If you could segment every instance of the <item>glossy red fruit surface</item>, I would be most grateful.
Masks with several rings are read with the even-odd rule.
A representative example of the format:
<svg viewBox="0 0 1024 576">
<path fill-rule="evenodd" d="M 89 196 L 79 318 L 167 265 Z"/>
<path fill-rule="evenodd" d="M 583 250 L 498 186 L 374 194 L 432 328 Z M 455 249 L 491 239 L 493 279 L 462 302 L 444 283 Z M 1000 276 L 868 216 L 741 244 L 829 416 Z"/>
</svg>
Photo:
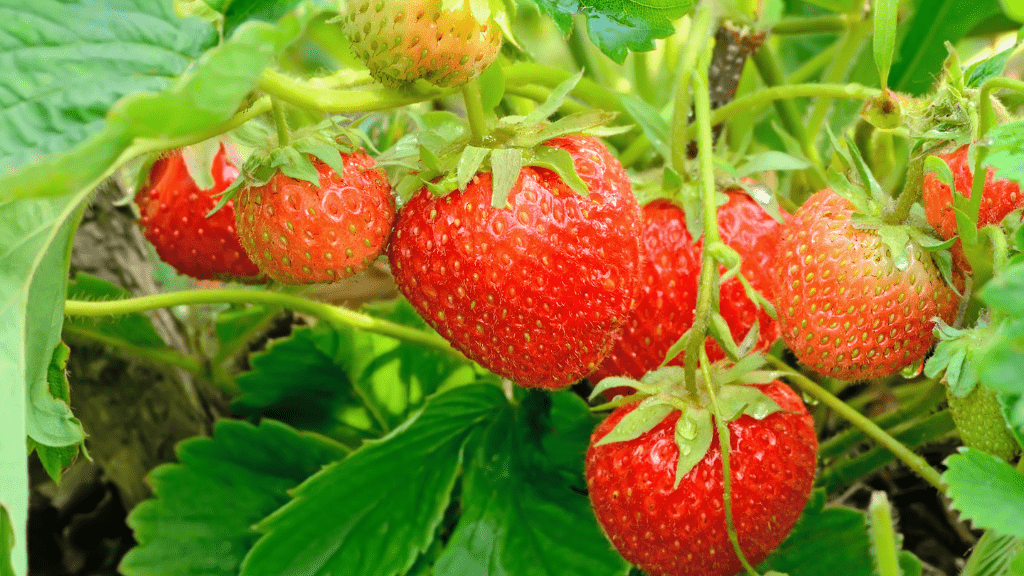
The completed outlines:
<svg viewBox="0 0 1024 576">
<path fill-rule="evenodd" d="M 991 224 L 998 224 L 1011 212 L 1024 206 L 1024 197 L 1017 183 L 1007 180 L 995 180 L 995 169 L 989 168 L 986 175 L 978 219 L 978 228 Z M 952 190 L 938 179 L 932 171 L 925 174 L 923 189 L 923 200 L 928 221 L 945 240 L 958 234 L 952 202 Z M 969 146 L 965 145 L 954 152 L 938 156 L 950 167 L 957 192 L 970 199 L 973 180 L 973 175 L 968 156 Z"/>
<path fill-rule="evenodd" d="M 641 290 L 636 309 L 628 316 L 623 334 L 591 380 L 596 382 L 607 376 L 627 376 L 635 379 L 660 366 L 669 348 L 693 325 L 704 238 L 694 243 L 686 227 L 684 210 L 667 200 L 658 200 L 644 206 L 643 261 L 641 272 Z M 768 214 L 748 195 L 736 190 L 727 192 L 729 201 L 718 209 L 718 224 L 722 241 L 737 251 L 742 258 L 741 272 L 752 286 L 770 300 L 772 296 L 775 251 L 781 225 Z M 722 283 L 720 290 L 720 310 L 736 343 L 742 341 L 756 321 L 759 326 L 759 338 L 755 349 L 765 349 L 779 337 L 779 328 L 770 315 L 748 298 L 739 279 L 734 277 Z M 724 358 L 725 354 L 717 342 L 709 337 L 705 347 L 712 362 Z M 683 358 L 680 354 L 669 365 L 683 365 Z"/>
<path fill-rule="evenodd" d="M 598 520 L 614 547 L 628 560 L 653 576 L 731 576 L 743 570 L 728 538 L 723 499 L 721 448 L 717 432 L 705 457 L 683 476 L 678 487 L 674 487 L 679 450 L 675 440 L 675 425 L 680 413 L 675 411 L 648 432 L 635 439 L 595 446 L 638 402 L 619 407 L 594 432 L 586 458 L 586 473 L 590 497 Z M 741 547 L 750 564 L 757 565 L 779 546 L 795 524 L 809 497 L 816 467 L 817 440 L 812 420 L 798 395 L 779 381 L 757 387 L 783 409 L 758 420 L 746 414 L 729 423 L 732 515 Z"/>
<path fill-rule="evenodd" d="M 783 228 L 778 247 L 774 294 L 783 339 L 800 361 L 819 373 L 841 379 L 864 379 L 888 376 L 923 358 L 934 342 L 933 331 L 935 316 L 950 324 L 956 315 L 959 299 L 954 290 L 946 284 L 929 256 L 915 244 L 909 251 L 910 265 L 904 270 L 898 270 L 877 232 L 853 228 L 849 219 L 855 210 L 851 202 L 827 188 L 811 196 Z"/>
<path fill-rule="evenodd" d="M 215 196 L 226 189 L 238 176 L 239 170 L 227 160 L 223 144 L 214 158 L 211 170 L 215 186 L 202 191 L 189 174 L 181 150 L 171 151 L 156 161 L 150 171 L 146 184 L 135 196 L 145 237 L 153 244 L 160 258 L 181 273 L 202 280 L 255 280 L 261 273 L 243 250 L 236 233 L 234 205 L 231 201 L 207 219 L 206 214 L 216 206 L 218 200 Z"/>
<path fill-rule="evenodd" d="M 278 171 L 266 185 L 243 188 L 236 197 L 239 236 L 246 251 L 270 278 L 286 284 L 303 284 L 334 281 L 364 270 L 383 250 L 395 218 L 395 205 L 387 177 L 363 151 L 342 155 L 344 169 L 341 175 L 317 158 L 311 159 L 319 175 L 319 187 L 309 182 L 293 179 Z"/>
<path fill-rule="evenodd" d="M 625 170 L 598 139 L 589 137 L 563 137 L 545 143 L 567 151 L 590 192 L 586 198 L 576 193 L 551 170 L 524 166 L 508 198 L 508 206 L 497 210 L 491 206 L 492 174 L 478 173 L 466 189 L 438 198 L 425 188 L 414 195 L 398 216 L 388 255 L 399 288 L 425 319 L 456 348 L 485 367 L 524 386 L 555 388 L 567 386 L 594 370 L 607 353 L 633 307 L 639 284 L 641 215 Z"/>
</svg>

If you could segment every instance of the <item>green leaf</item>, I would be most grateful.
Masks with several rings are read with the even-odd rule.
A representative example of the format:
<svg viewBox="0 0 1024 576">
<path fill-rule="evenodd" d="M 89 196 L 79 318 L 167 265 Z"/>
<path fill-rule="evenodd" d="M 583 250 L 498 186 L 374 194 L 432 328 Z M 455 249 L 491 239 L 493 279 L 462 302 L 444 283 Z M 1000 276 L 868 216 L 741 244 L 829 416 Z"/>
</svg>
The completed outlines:
<svg viewBox="0 0 1024 576">
<path fill-rule="evenodd" d="M 498 386 L 478 385 L 449 390 L 432 398 L 419 413 L 382 440 L 369 442 L 344 460 L 329 466 L 292 491 L 293 500 L 256 526 L 264 534 L 243 561 L 241 576 L 277 576 L 283 574 L 323 574 L 371 576 L 391 576 L 406 571 L 434 539 L 463 460 L 465 441 L 484 424 L 490 423 L 507 403 Z"/>
<path fill-rule="evenodd" d="M 762 419 L 773 413 L 782 410 L 775 401 L 755 387 L 744 385 L 722 385 L 718 392 L 718 399 L 723 418 L 727 421 L 732 421 L 743 415 L 748 415 L 758 420 Z"/>
<path fill-rule="evenodd" d="M 1016 51 L 1017 47 L 1014 46 L 970 66 L 967 71 L 967 87 L 980 88 L 984 81 L 990 78 L 996 77 L 1002 74 L 1009 57 Z"/>
<path fill-rule="evenodd" d="M 526 161 L 527 165 L 542 167 L 554 171 L 564 183 L 570 187 L 574 192 L 584 197 L 588 196 L 589 192 L 586 184 L 577 172 L 571 155 L 565 149 L 543 146 L 528 152 Z"/>
<path fill-rule="evenodd" d="M 811 163 L 804 159 L 782 152 L 771 150 L 752 155 L 746 158 L 743 164 L 736 168 L 737 175 L 741 177 L 761 172 L 770 171 L 779 171 L 802 170 L 810 167 Z"/>
<path fill-rule="evenodd" d="M 996 179 L 1005 179 L 1024 184 L 1024 121 L 1017 121 L 992 128 L 985 137 L 992 142 L 984 161 L 985 164 L 996 169 L 995 175 Z"/>
<path fill-rule="evenodd" d="M 671 133 L 669 124 L 651 104 L 632 94 L 620 93 L 618 97 L 621 104 L 642 129 L 645 135 L 664 160 L 671 157 L 670 143 Z"/>
<path fill-rule="evenodd" d="M 344 456 L 343 447 L 321 437 L 297 431 L 273 420 L 265 420 L 257 427 L 239 421 L 222 420 L 217 423 L 212 438 L 195 438 L 182 442 L 177 449 L 178 463 L 161 465 L 148 476 L 156 496 L 136 506 L 127 519 L 134 531 L 137 544 L 122 560 L 119 571 L 127 576 L 234 576 L 244 556 L 260 536 L 252 526 L 290 500 L 288 492 L 322 467 Z"/>
<path fill-rule="evenodd" d="M 30 455 L 34 450 L 47 473 L 55 483 L 59 484 L 62 471 L 71 464 L 78 454 L 81 443 L 57 447 L 45 446 L 28 437 L 28 450 Z M 63 343 L 59 343 L 55 349 L 47 373 L 47 379 L 51 396 L 70 405 L 70 393 L 66 370 L 66 366 L 71 350 Z"/>
<path fill-rule="evenodd" d="M 1011 434 L 1020 446 L 1024 446 L 1024 395 L 1003 393 L 997 395 L 1000 407 L 1000 411 L 1004 419 Z"/>
<path fill-rule="evenodd" d="M 884 90 L 887 86 L 889 73 L 895 48 L 897 26 L 898 0 L 874 0 L 874 33 L 873 44 L 874 56 L 880 79 L 880 85 Z"/>
<path fill-rule="evenodd" d="M 684 476 L 698 463 L 704 459 L 715 435 L 714 421 L 711 412 L 705 409 L 689 409 L 677 421 L 674 433 L 674 438 L 679 452 L 674 483 L 674 487 L 678 488 Z"/>
<path fill-rule="evenodd" d="M 780 547 L 763 563 L 758 567 L 761 572 L 771 569 L 794 576 L 820 576 L 824 574 L 840 574 L 844 576 L 873 576 L 874 569 L 871 557 L 866 516 L 863 512 L 842 506 L 824 508 L 826 494 L 820 489 L 812 492 L 810 499 L 795 527 Z"/>
<path fill-rule="evenodd" d="M 1002 12 L 998 0 L 916 0 L 914 12 L 903 25 L 906 31 L 901 38 L 898 54 L 891 69 L 889 85 L 893 90 L 918 95 L 926 94 L 939 76 L 947 53 L 944 40 L 955 45 L 976 26 L 988 18 Z"/>
<path fill-rule="evenodd" d="M 971 553 L 962 575 L 985 576 L 1020 576 L 1024 574 L 1018 566 L 1024 569 L 1024 563 L 1019 562 L 1024 557 L 1021 553 L 1024 546 L 1019 538 L 1009 535 L 1002 535 L 990 532 L 984 537 L 986 542 L 980 542 Z"/>
<path fill-rule="evenodd" d="M 352 346 L 350 332 L 334 330 L 328 323 L 321 323 L 313 327 L 297 328 L 289 337 L 273 341 L 264 352 L 253 355 L 250 360 L 252 370 L 238 376 L 235 381 L 243 393 L 231 403 L 233 412 L 247 418 L 270 417 L 299 428 L 325 434 L 354 445 L 369 437 L 377 437 L 385 431 L 362 406 L 350 378 L 353 356 L 365 351 L 365 346 Z"/>
<path fill-rule="evenodd" d="M 224 309 L 217 315 L 214 326 L 214 332 L 219 343 L 218 356 L 222 357 L 227 352 L 239 350 L 257 336 L 279 313 L 280 308 L 258 305 L 244 306 L 236 305 Z"/>
<path fill-rule="evenodd" d="M 17 573 L 13 567 L 12 560 L 12 552 L 16 545 L 15 532 L 11 524 L 11 520 L 10 515 L 5 506 L 0 505 L 0 576 L 15 576 Z M 24 573 L 24 569 L 20 572 Z"/>
<path fill-rule="evenodd" d="M 469 461 L 462 486 L 461 502 L 463 513 L 433 571 L 436 576 L 516 575 L 557 576 L 573 574 L 613 575 L 627 573 L 627 564 L 608 543 L 597 523 L 583 489 L 582 465 L 590 431 L 595 423 L 585 404 L 571 394 L 531 392 L 516 411 L 506 407 L 494 418 Z"/>
<path fill-rule="evenodd" d="M 509 149 L 496 149 L 491 152 L 491 159 L 493 179 L 492 184 L 492 196 L 491 203 L 494 208 L 503 208 L 507 206 L 507 198 L 518 179 L 523 163 L 523 150 L 516 148 Z"/>
<path fill-rule="evenodd" d="M 1024 477 L 1011 466 L 999 458 L 978 450 L 962 447 L 959 453 L 951 456 L 944 461 L 948 469 L 942 475 L 943 482 L 948 485 L 948 494 L 954 507 L 961 512 L 961 518 L 969 519 L 976 528 L 993 529 L 1001 533 L 1020 537 L 1024 535 Z"/>
<path fill-rule="evenodd" d="M 0 174 L 32 162 L 37 158 L 69 150 L 103 131 L 105 112 L 119 99 L 132 93 L 162 90 L 196 58 L 218 41 L 213 27 L 197 19 L 180 19 L 174 13 L 170 2 L 151 2 L 147 0 L 118 0 L 114 2 L 76 2 L 0 0 L 0 18 L 7 22 L 17 22 L 17 32 L 0 37 L 0 68 L 6 71 L 0 78 Z"/>
<path fill-rule="evenodd" d="M 493 112 L 504 96 L 505 92 L 505 80 L 503 68 L 500 66 L 488 66 L 481 74 L 477 80 L 481 89 L 481 99 L 485 111 L 489 112 Z"/>
<path fill-rule="evenodd" d="M 303 0 L 232 0 L 223 2 L 229 7 L 225 12 L 224 35 L 230 37 L 233 31 L 241 25 L 251 20 L 258 20 L 266 22 L 276 22 L 283 16 L 295 8 Z M 330 9 L 329 3 L 321 0 L 319 3 Z"/>
</svg>

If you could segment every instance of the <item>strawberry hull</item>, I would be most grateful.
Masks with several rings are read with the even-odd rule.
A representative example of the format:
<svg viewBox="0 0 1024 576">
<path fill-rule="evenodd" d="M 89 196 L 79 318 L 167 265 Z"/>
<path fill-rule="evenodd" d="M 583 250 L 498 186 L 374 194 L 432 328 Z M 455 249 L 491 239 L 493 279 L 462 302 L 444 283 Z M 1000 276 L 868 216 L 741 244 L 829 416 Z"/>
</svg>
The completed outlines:
<svg viewBox="0 0 1024 576">
<path fill-rule="evenodd" d="M 487 368 L 526 387 L 558 388 L 568 386 L 595 369 L 610 349 L 634 303 L 638 288 L 640 212 L 624 170 L 599 141 L 592 138 L 560 138 L 547 143 L 568 150 L 589 190 L 589 196 L 581 197 L 550 170 L 524 166 L 504 208 L 491 208 L 491 173 L 479 173 L 465 189 L 438 199 L 425 189 L 419 191 L 400 212 L 388 252 L 398 286 L 422 316 L 458 349 Z"/>
</svg>

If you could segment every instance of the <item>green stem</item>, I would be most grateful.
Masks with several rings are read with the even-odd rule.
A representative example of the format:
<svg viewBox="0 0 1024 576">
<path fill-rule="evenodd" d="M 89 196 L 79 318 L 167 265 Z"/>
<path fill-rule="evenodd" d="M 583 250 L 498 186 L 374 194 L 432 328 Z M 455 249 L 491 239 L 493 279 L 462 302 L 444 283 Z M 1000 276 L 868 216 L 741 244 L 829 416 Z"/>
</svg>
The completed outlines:
<svg viewBox="0 0 1024 576">
<path fill-rule="evenodd" d="M 126 299 L 106 301 L 85 301 L 69 300 L 65 302 L 65 314 L 72 316 L 100 316 L 126 314 L 184 305 L 217 304 L 262 304 L 277 305 L 314 316 L 328 322 L 337 327 L 351 327 L 391 337 L 431 349 L 441 351 L 458 358 L 464 358 L 460 353 L 452 348 L 448 342 L 439 336 L 353 311 L 293 295 L 276 292 L 233 289 L 218 290 L 188 290 Z"/>
<path fill-rule="evenodd" d="M 883 446 L 876 446 L 857 456 L 846 460 L 822 470 L 815 483 L 831 493 L 860 480 L 888 465 L 894 458 L 893 453 Z M 912 449 L 947 435 L 956 429 L 949 410 L 944 410 L 929 416 L 902 429 L 893 430 L 891 436 L 908 449 Z"/>
<path fill-rule="evenodd" d="M 288 126 L 284 110 L 279 100 L 272 98 L 272 114 L 276 129 L 278 140 L 278 146 L 283 147 L 287 146 L 290 141 Z"/>
<path fill-rule="evenodd" d="M 816 34 L 834 33 L 846 30 L 851 25 L 851 16 L 843 14 L 808 17 L 791 17 L 780 20 L 771 30 L 772 34 L 783 35 Z"/>
<path fill-rule="evenodd" d="M 720 241 L 717 219 L 717 198 L 715 192 L 713 156 L 713 143 L 709 89 L 706 63 L 711 52 L 709 48 L 698 61 L 697 68 L 692 78 L 695 124 L 697 128 L 698 155 L 703 215 L 704 249 L 702 253 L 702 262 L 698 285 L 697 301 L 694 313 L 694 321 L 687 346 L 684 366 L 687 388 L 695 391 L 695 365 L 700 350 L 704 347 L 710 314 L 713 305 L 714 285 L 718 272 L 718 266 L 711 256 L 708 247 Z"/>
<path fill-rule="evenodd" d="M 471 144 L 476 145 L 480 145 L 483 141 L 486 134 L 486 114 L 483 105 L 481 92 L 479 84 L 476 80 L 472 80 L 463 86 L 462 92 L 471 134 Z"/>
<path fill-rule="evenodd" d="M 733 516 L 731 497 L 731 472 L 730 461 L 731 451 L 730 436 L 727 424 L 722 416 L 722 412 L 717 399 L 717 395 L 713 385 L 709 367 L 710 362 L 705 349 L 700 347 L 700 366 L 705 387 L 708 393 L 718 434 L 722 461 L 723 479 L 723 504 L 728 536 L 735 553 L 749 576 L 760 576 L 750 564 L 741 548 Z"/>
<path fill-rule="evenodd" d="M 840 47 L 839 43 L 834 43 L 806 62 L 790 74 L 786 79 L 786 84 L 797 84 L 805 82 L 816 76 L 822 70 L 835 60 L 835 55 L 838 51 Z"/>
<path fill-rule="evenodd" d="M 821 160 L 817 150 L 813 145 L 808 145 L 809 137 L 802 117 L 794 102 L 790 98 L 785 99 L 778 99 L 773 102 L 783 126 L 797 141 L 802 143 L 804 155 L 816 166 L 821 167 Z M 767 43 L 753 54 L 752 59 L 766 87 L 782 87 L 785 81 L 780 65 L 770 44 Z M 825 182 L 823 178 L 820 182 L 814 181 L 815 186 L 821 188 L 825 187 Z M 734 99 L 733 104 L 739 101 Z"/>
<path fill-rule="evenodd" d="M 912 405 L 905 408 L 884 414 L 871 420 L 879 426 L 887 429 L 895 425 L 913 421 L 919 417 L 929 412 L 945 400 L 945 388 L 938 379 L 933 379 L 928 383 L 928 388 L 918 395 L 917 401 Z M 850 428 L 820 444 L 818 453 L 821 458 L 827 459 L 842 454 L 865 439 L 865 435 L 859 428 Z"/>
<path fill-rule="evenodd" d="M 794 84 L 768 87 L 738 98 L 714 111 L 712 115 L 712 125 L 717 124 L 725 121 L 739 113 L 765 106 L 776 101 L 806 97 L 825 97 L 864 100 L 882 95 L 880 90 L 853 83 L 849 84 L 824 84 L 808 83 L 806 84 Z M 693 138 L 696 134 L 696 127 L 692 125 L 687 129 L 686 138 Z"/>
<path fill-rule="evenodd" d="M 872 493 L 868 511 L 870 518 L 870 534 L 873 544 L 873 556 L 875 564 L 880 576 L 901 576 L 901 572 L 898 562 L 898 551 L 896 545 L 896 536 L 893 524 L 891 506 L 884 491 L 876 491 Z"/>
<path fill-rule="evenodd" d="M 987 80 L 983 83 L 979 94 L 980 106 L 980 112 L 979 139 L 985 136 L 992 127 L 996 124 L 997 120 L 995 117 L 993 103 L 992 105 L 993 92 L 999 89 L 1008 89 L 1020 92 L 1024 92 L 1024 81 L 1001 77 L 995 77 Z"/>
<path fill-rule="evenodd" d="M 691 79 L 694 74 L 698 59 L 712 36 L 710 32 L 710 9 L 702 8 L 694 16 L 687 37 L 689 41 L 684 45 L 678 69 L 676 91 L 673 103 L 673 113 L 671 121 L 671 158 L 666 159 L 674 170 L 685 178 L 687 174 L 687 145 L 693 137 L 688 128 L 696 130 L 696 126 L 689 126 L 691 111 Z"/>
<path fill-rule="evenodd" d="M 854 23 L 848 28 L 839 44 L 839 51 L 827 70 L 822 81 L 829 84 L 840 83 L 846 79 L 851 69 L 850 63 L 856 61 L 864 39 L 872 27 L 872 22 L 868 20 L 863 20 Z M 833 104 L 834 100 L 830 98 L 820 98 L 814 102 L 812 109 L 805 124 L 806 128 L 805 136 L 806 140 L 802 140 L 805 149 L 817 150 L 817 139 L 822 132 L 821 128 Z"/>
<path fill-rule="evenodd" d="M 108 335 L 71 325 L 65 324 L 62 332 L 67 336 L 94 341 L 107 346 L 118 349 L 133 356 L 142 357 L 159 364 L 164 364 L 179 368 L 193 375 L 206 378 L 210 376 L 201 362 L 176 350 L 168 348 L 162 349 L 149 348 L 135 345 L 125 340 L 108 336 Z"/>
<path fill-rule="evenodd" d="M 257 86 L 259 90 L 280 100 L 302 108 L 329 113 L 356 113 L 386 110 L 437 98 L 450 93 L 453 89 L 419 89 L 418 86 L 405 89 L 391 88 L 381 88 L 373 90 L 338 90 L 319 87 L 312 83 L 294 79 L 275 71 L 267 69 L 262 73 Z"/>
<path fill-rule="evenodd" d="M 979 237 L 988 239 L 992 247 L 992 267 L 993 273 L 1002 269 L 1008 263 L 1008 253 L 1009 249 L 1005 234 L 1000 226 L 994 224 L 990 224 L 979 229 Z"/>
<path fill-rule="evenodd" d="M 774 356 L 765 355 L 769 362 L 788 374 L 799 387 L 855 426 L 888 450 L 912 470 L 942 493 L 946 492 L 946 486 L 942 483 L 940 474 L 923 459 L 862 414 L 853 409 L 809 378 Z"/>
<path fill-rule="evenodd" d="M 882 219 L 885 224 L 893 225 L 905 223 L 913 206 L 921 196 L 923 188 L 924 174 L 924 164 L 926 155 L 922 154 L 910 162 L 905 183 L 898 197 L 895 207 Z"/>
</svg>

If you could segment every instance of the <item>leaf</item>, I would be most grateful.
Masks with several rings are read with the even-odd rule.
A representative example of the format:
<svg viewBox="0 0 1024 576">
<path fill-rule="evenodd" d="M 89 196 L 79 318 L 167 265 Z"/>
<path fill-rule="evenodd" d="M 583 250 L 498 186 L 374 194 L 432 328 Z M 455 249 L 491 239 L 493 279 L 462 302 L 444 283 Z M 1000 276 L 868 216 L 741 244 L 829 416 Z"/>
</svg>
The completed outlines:
<svg viewBox="0 0 1024 576">
<path fill-rule="evenodd" d="M 984 161 L 986 165 L 996 168 L 995 178 L 1011 180 L 1019 184 L 1024 182 L 1024 121 L 1017 121 L 992 128 L 986 135 L 986 139 L 992 142 Z"/>
<path fill-rule="evenodd" d="M 225 36 L 230 37 L 232 32 L 241 25 L 250 20 L 258 20 L 268 22 L 276 22 L 283 16 L 295 8 L 302 0 L 232 0 L 224 2 L 228 9 L 224 12 L 225 18 L 224 30 Z M 319 3 L 324 6 L 330 8 L 329 3 L 321 0 Z"/>
<path fill-rule="evenodd" d="M 4 34 L 0 39 L 0 66 L 5 72 L 0 78 L 0 174 L 30 163 L 36 158 L 69 150 L 102 131 L 106 112 L 117 100 L 128 94 L 165 89 L 195 58 L 218 41 L 213 26 L 196 19 L 180 19 L 174 14 L 170 2 L 152 2 L 145 0 L 120 0 L 111 3 L 0 0 L 0 16 L 7 22 L 17 22 L 17 33 Z"/>
<path fill-rule="evenodd" d="M 612 443 L 633 440 L 648 432 L 664 420 L 669 414 L 676 409 L 672 406 L 661 402 L 655 397 L 648 397 L 641 404 L 624 416 L 595 446 L 599 446 Z"/>
<path fill-rule="evenodd" d="M 651 104 L 632 94 L 620 93 L 617 97 L 630 116 L 637 122 L 652 145 L 665 160 L 672 157 L 669 143 L 671 137 L 669 124 Z"/>
<path fill-rule="evenodd" d="M 979 450 L 961 448 L 958 453 L 945 459 L 947 469 L 942 475 L 942 480 L 948 487 L 948 494 L 954 507 L 961 512 L 961 518 L 972 520 L 974 527 L 981 529 L 992 529 L 1004 534 L 1024 537 L 1024 477 L 1001 459 Z"/>
<path fill-rule="evenodd" d="M 674 433 L 674 437 L 678 450 L 678 458 L 674 483 L 674 488 L 678 488 L 684 476 L 705 458 L 716 433 L 712 415 L 707 409 L 690 409 L 680 416 L 677 421 Z"/>
<path fill-rule="evenodd" d="M 1014 566 L 1022 557 L 1021 552 L 1024 547 L 1020 539 L 1010 535 L 1002 535 L 991 532 L 986 537 L 987 542 L 985 546 L 976 546 L 972 552 L 962 574 L 971 574 L 975 576 L 1021 576 L 1024 572 Z"/>
<path fill-rule="evenodd" d="M 572 15 L 582 12 L 586 17 L 591 40 L 608 56 L 617 63 L 622 64 L 629 49 L 635 51 L 646 51 L 654 48 L 653 40 L 666 37 L 675 32 L 671 22 L 689 12 L 694 6 L 693 0 L 656 0 L 644 3 L 609 0 L 535 0 L 536 4 L 552 18 L 563 34 L 568 34 L 572 26 Z"/>
<path fill-rule="evenodd" d="M 825 494 L 823 490 L 814 490 L 806 507 L 796 525 L 782 545 L 763 563 L 758 567 L 761 572 L 771 569 L 794 576 L 820 576 L 824 574 L 835 574 L 845 576 L 873 576 L 874 569 L 871 557 L 866 516 L 863 512 L 842 506 L 824 508 Z"/>
<path fill-rule="evenodd" d="M 771 150 L 752 155 L 746 158 L 744 163 L 736 169 L 738 177 L 748 176 L 755 173 L 770 171 L 779 171 L 802 170 L 810 167 L 811 163 L 804 159 L 782 152 Z"/>
<path fill-rule="evenodd" d="M 245 555 L 260 536 L 252 526 L 288 501 L 288 492 L 322 467 L 344 456 L 343 447 L 321 437 L 297 431 L 273 420 L 263 420 L 258 427 L 240 421 L 222 420 L 217 423 L 212 438 L 195 438 L 184 441 L 177 448 L 178 463 L 161 465 L 150 473 L 149 480 L 154 490 L 154 498 L 140 503 L 130 514 L 127 521 L 138 543 L 122 560 L 119 571 L 127 576 L 234 576 Z"/>
<path fill-rule="evenodd" d="M 59 484 L 62 471 L 70 465 L 79 452 L 80 443 L 65 446 L 53 447 L 41 444 L 28 437 L 28 448 L 29 454 L 35 451 L 46 472 L 55 483 Z M 51 396 L 55 399 L 70 405 L 70 393 L 66 370 L 67 361 L 71 351 L 62 341 L 55 349 L 47 373 L 47 380 Z"/>
<path fill-rule="evenodd" d="M 1007 394 L 1003 393 L 997 395 L 1000 407 L 1000 411 L 1007 425 L 1008 429 L 1019 445 L 1024 446 L 1024 396 L 1016 394 Z"/>
<path fill-rule="evenodd" d="M 257 525 L 257 529 L 264 534 L 243 561 L 240 576 L 277 576 L 283 574 L 322 574 L 372 576 L 390 576 L 406 571 L 435 537 L 435 531 L 441 521 L 464 456 L 464 445 L 469 437 L 494 418 L 507 403 L 498 386 L 478 385 L 449 390 L 432 398 L 419 413 L 382 440 L 369 442 L 344 460 L 328 466 L 292 491 L 293 500 Z"/>
<path fill-rule="evenodd" d="M 5 506 L 0 505 L 0 576 L 15 576 L 17 573 L 13 567 L 12 560 L 12 552 L 16 545 L 15 532 L 11 524 L 11 520 L 10 515 Z M 24 569 L 20 571 L 24 573 Z"/>
<path fill-rule="evenodd" d="M 266 351 L 251 356 L 251 370 L 238 376 L 235 381 L 243 394 L 232 402 L 232 412 L 247 418 L 270 417 L 299 428 L 325 434 L 354 445 L 369 437 L 377 437 L 385 431 L 362 406 L 350 378 L 351 358 L 366 348 L 347 345 L 351 342 L 348 331 L 335 331 L 328 323 L 321 323 L 312 328 L 298 328 L 288 337 L 271 342 Z M 341 417 L 346 407 L 351 407 L 345 419 Z"/>
<path fill-rule="evenodd" d="M 1008 59 L 1016 50 L 1018 46 L 1014 46 L 970 66 L 967 71 L 967 87 L 980 88 L 984 81 L 990 78 L 996 77 L 1002 74 Z"/>
<path fill-rule="evenodd" d="M 1002 12 L 998 0 L 916 0 L 914 12 L 903 25 L 906 31 L 902 37 L 896 58 L 891 69 L 889 85 L 893 90 L 922 96 L 929 91 L 940 74 L 947 52 L 943 42 L 947 41 L 955 45 L 975 27 L 986 19 Z"/>
<path fill-rule="evenodd" d="M 626 573 L 627 565 L 605 539 L 592 512 L 588 498 L 580 490 L 584 485 L 581 466 L 591 430 L 596 423 L 584 403 L 569 393 L 531 392 L 517 410 L 506 408 L 496 415 L 468 462 L 462 486 L 462 515 L 433 571 L 436 576 L 516 575 L 557 576 L 576 574 L 610 575 Z"/>
<path fill-rule="evenodd" d="M 259 334 L 261 330 L 277 316 L 280 311 L 277 307 L 257 305 L 245 306 L 238 305 L 226 308 L 217 315 L 214 326 L 214 332 L 219 343 L 218 357 L 223 358 L 225 353 L 239 350 Z"/>
<path fill-rule="evenodd" d="M 874 0 L 874 29 L 873 46 L 874 56 L 880 79 L 880 85 L 883 89 L 887 88 L 888 78 L 895 48 L 897 26 L 898 0 Z"/>
</svg>

